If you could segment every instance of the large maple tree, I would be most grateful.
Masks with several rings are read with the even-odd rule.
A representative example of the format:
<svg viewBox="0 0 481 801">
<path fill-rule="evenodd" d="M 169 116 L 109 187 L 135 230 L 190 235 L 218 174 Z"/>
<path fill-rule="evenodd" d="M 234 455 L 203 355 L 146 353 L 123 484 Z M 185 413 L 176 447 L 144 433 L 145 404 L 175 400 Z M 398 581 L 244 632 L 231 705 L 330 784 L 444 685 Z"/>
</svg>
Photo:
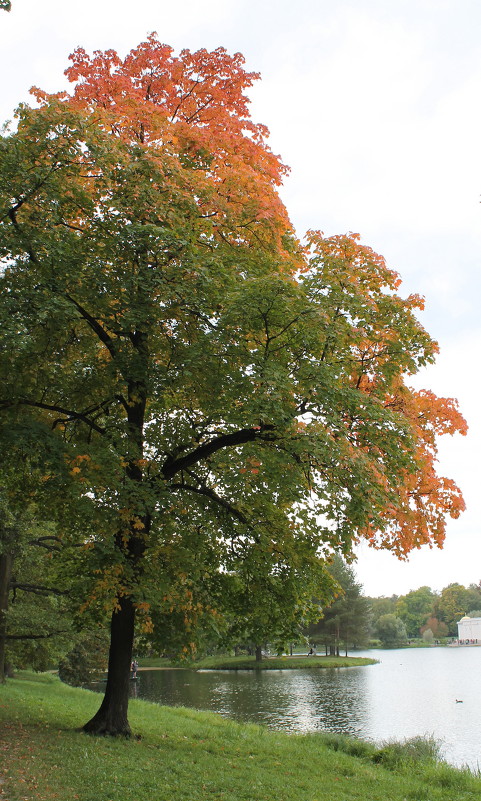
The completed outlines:
<svg viewBox="0 0 481 801">
<path fill-rule="evenodd" d="M 286 169 L 266 144 L 267 130 L 249 118 L 246 91 L 257 76 L 244 70 L 242 57 L 222 50 L 174 53 L 153 35 L 122 60 L 115 52 L 74 52 L 68 73 L 74 91 L 52 96 L 36 90 L 39 108 L 20 107 L 17 130 L 0 141 L 1 359 L 3 431 L 32 430 L 45 467 L 38 491 L 63 526 L 65 544 L 74 543 L 74 577 L 85 608 L 98 606 L 112 614 L 108 683 L 100 709 L 84 730 L 96 733 L 130 733 L 127 714 L 130 663 L 135 622 L 148 633 L 156 618 L 180 615 L 188 648 L 197 619 L 221 619 L 224 596 L 229 595 L 229 607 L 252 614 L 271 588 L 285 586 L 285 608 L 279 603 L 280 617 L 300 620 L 311 599 L 330 592 L 325 560 L 335 551 L 348 554 L 360 536 L 401 556 L 424 543 L 442 545 L 447 514 L 456 517 L 464 506 L 456 484 L 436 474 L 436 436 L 466 429 L 455 402 L 409 388 L 407 377 L 435 358 L 436 346 L 415 317 L 422 300 L 398 295 L 399 277 L 355 235 L 327 237 L 312 231 L 304 248 L 298 244 L 277 190 Z"/>
</svg>

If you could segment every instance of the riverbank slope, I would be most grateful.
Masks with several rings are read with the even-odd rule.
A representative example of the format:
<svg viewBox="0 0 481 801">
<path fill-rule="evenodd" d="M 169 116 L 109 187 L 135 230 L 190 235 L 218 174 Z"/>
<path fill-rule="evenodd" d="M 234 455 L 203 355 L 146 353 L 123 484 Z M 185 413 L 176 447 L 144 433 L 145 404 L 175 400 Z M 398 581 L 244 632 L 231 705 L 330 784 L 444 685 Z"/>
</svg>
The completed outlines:
<svg viewBox="0 0 481 801">
<path fill-rule="evenodd" d="M 432 801 L 473 801 L 481 796 L 481 779 L 432 760 L 429 749 L 412 747 L 375 749 L 372 745 L 341 737 L 318 735 L 295 736 L 271 732 L 259 726 L 235 723 L 214 714 L 179 708 L 168 708 L 137 700 L 131 700 L 130 718 L 133 729 L 142 739 L 93 738 L 78 731 L 78 727 L 93 714 L 98 705 L 98 694 L 64 685 L 54 676 L 25 674 L 0 687 L 0 797 L 13 801 L 172 801 L 337 801 L 402 801 L 406 799 L 428 799 Z"/>
</svg>

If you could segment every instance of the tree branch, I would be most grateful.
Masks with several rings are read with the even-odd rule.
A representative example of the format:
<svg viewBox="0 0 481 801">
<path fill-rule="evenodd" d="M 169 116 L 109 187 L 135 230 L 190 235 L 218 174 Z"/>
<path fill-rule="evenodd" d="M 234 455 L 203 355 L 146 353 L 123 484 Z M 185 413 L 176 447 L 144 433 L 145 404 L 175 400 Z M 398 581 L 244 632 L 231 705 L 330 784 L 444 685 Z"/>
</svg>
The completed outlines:
<svg viewBox="0 0 481 801">
<path fill-rule="evenodd" d="M 171 479 L 176 473 L 189 468 L 212 455 L 218 451 L 225 448 L 238 446 L 259 439 L 263 439 L 262 435 L 274 431 L 276 427 L 272 424 L 266 424 L 264 425 L 242 429 L 238 431 L 221 435 L 199 446 L 189 453 L 184 456 L 176 458 L 170 457 L 166 460 L 162 468 L 162 473 L 165 479 Z"/>
<path fill-rule="evenodd" d="M 113 359 L 116 355 L 115 343 L 99 322 L 70 295 L 65 293 L 65 298 L 71 302 L 76 307 L 83 319 L 85 319 L 90 327 L 107 348 Z"/>
<path fill-rule="evenodd" d="M 52 594 L 60 596 L 69 594 L 68 591 L 64 591 L 53 588 L 30 584 L 23 584 L 19 582 L 10 582 L 10 589 L 18 589 L 40 595 L 48 595 Z"/>
<path fill-rule="evenodd" d="M 43 634 L 28 634 L 18 635 L 6 634 L 4 639 L 11 640 L 15 640 L 44 639 L 52 637 L 62 634 L 70 633 L 67 630 L 61 630 Z"/>
<path fill-rule="evenodd" d="M 29 540 L 28 545 L 36 545 L 44 548 L 50 551 L 61 551 L 61 546 L 52 544 L 55 543 L 62 543 L 61 539 L 56 536 L 53 535 L 49 536 L 44 536 Z"/>
<path fill-rule="evenodd" d="M 212 500 L 241 522 L 248 526 L 249 522 L 245 515 L 233 506 L 225 499 L 220 496 L 212 489 L 206 486 L 200 486 L 198 487 L 182 482 L 169 485 L 169 489 L 176 490 L 178 489 L 185 490 L 204 496 Z"/>
<path fill-rule="evenodd" d="M 55 404 L 48 404 L 40 401 L 36 401 L 25 399 L 21 399 L 19 400 L 6 400 L 0 401 L 0 407 L 5 408 L 17 405 L 25 405 L 50 411 L 55 411 L 65 415 L 72 420 L 72 419 L 76 419 L 80 420 L 102 435 L 105 435 L 106 430 L 98 425 L 92 420 L 87 417 L 85 413 L 69 410 Z M 96 407 L 95 411 L 100 407 Z"/>
</svg>

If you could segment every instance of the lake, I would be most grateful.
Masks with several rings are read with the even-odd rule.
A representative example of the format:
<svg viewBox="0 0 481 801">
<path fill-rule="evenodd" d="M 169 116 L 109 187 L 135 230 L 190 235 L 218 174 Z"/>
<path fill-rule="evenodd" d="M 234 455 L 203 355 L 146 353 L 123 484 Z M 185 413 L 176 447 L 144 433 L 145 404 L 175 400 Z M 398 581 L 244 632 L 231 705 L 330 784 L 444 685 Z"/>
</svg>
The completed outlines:
<svg viewBox="0 0 481 801">
<path fill-rule="evenodd" d="M 474 769 L 481 767 L 481 648 L 434 648 L 425 649 L 404 649 L 355 652 L 355 656 L 367 656 L 381 660 L 375 666 L 314 670 L 240 671 L 145 670 L 140 672 L 134 690 L 138 697 L 168 705 L 180 705 L 213 711 L 238 720 L 260 723 L 274 729 L 290 732 L 327 731 L 352 735 L 379 743 L 390 738 L 399 740 L 418 735 L 431 735 L 442 742 L 442 752 L 445 759 L 458 766 L 467 765 Z"/>
</svg>

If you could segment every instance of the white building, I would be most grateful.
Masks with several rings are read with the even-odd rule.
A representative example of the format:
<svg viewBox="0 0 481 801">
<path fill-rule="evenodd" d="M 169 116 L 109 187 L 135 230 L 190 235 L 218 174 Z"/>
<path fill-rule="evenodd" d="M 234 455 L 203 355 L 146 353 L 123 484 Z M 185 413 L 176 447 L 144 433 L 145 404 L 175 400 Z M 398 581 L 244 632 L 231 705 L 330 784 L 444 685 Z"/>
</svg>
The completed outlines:
<svg viewBox="0 0 481 801">
<path fill-rule="evenodd" d="M 458 639 L 461 644 L 470 644 L 477 643 L 481 644 L 481 617 L 472 618 L 465 616 L 457 623 L 458 629 Z"/>
</svg>

